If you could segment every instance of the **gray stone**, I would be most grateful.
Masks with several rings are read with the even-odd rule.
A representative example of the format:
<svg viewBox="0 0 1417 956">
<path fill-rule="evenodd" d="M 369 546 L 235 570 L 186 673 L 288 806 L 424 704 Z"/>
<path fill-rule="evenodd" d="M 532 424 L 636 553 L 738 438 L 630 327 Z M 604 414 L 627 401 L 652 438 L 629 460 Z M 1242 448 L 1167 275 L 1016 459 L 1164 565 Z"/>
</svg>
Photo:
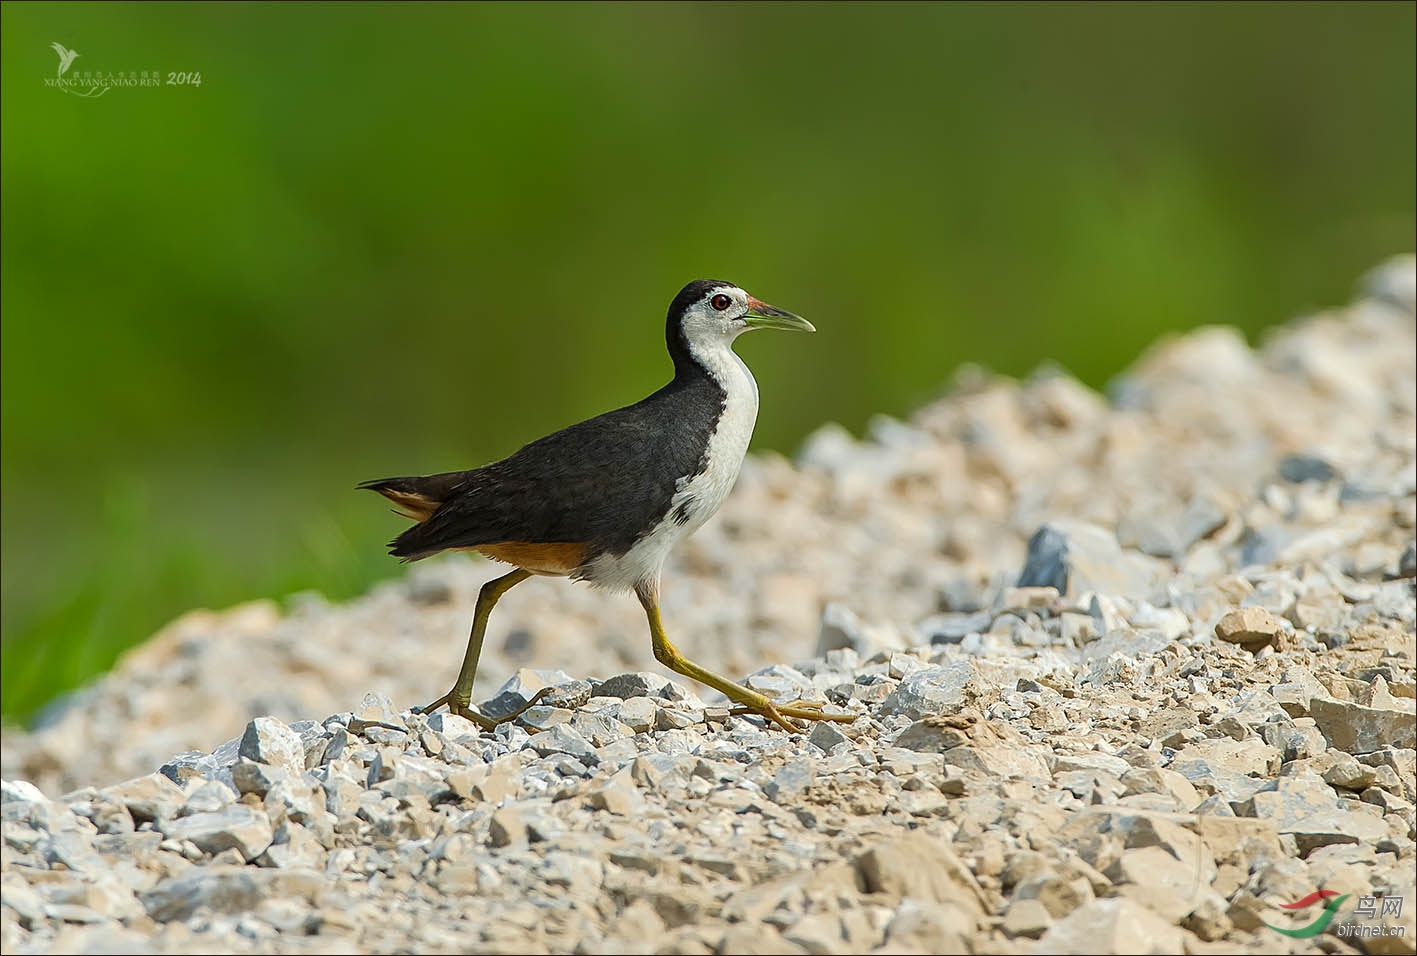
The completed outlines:
<svg viewBox="0 0 1417 956">
<path fill-rule="evenodd" d="M 158 769 L 160 773 L 180 786 L 184 786 L 194 779 L 216 779 L 222 766 L 213 755 L 196 752 L 189 752 L 176 756 Z"/>
<path fill-rule="evenodd" d="M 1269 783 L 1260 791 L 1236 807 L 1237 814 L 1267 821 L 1281 834 L 1293 834 L 1300 843 L 1301 853 L 1317 846 L 1354 843 L 1373 843 L 1386 834 L 1387 828 L 1380 820 L 1360 813 L 1347 812 L 1329 786 L 1316 777 L 1282 777 Z"/>
<path fill-rule="evenodd" d="M 1068 555 L 1068 540 L 1065 534 L 1045 524 L 1038 529 L 1028 542 L 1028 552 L 1025 565 L 1018 578 L 1018 586 L 1051 586 L 1061 593 L 1067 593 L 1069 580 Z"/>
<path fill-rule="evenodd" d="M 697 762 L 696 758 L 685 754 L 649 753 L 635 757 L 631 767 L 632 778 L 637 785 L 658 789 L 673 789 L 687 786 Z"/>
<path fill-rule="evenodd" d="M 1327 483 L 1338 477 L 1338 473 L 1330 463 L 1315 455 L 1291 454 L 1280 460 L 1277 469 L 1280 476 L 1285 481 L 1296 484 L 1308 482 Z"/>
<path fill-rule="evenodd" d="M 646 696 L 625 698 L 614 713 L 619 721 L 636 733 L 646 732 L 654 728 L 656 716 L 660 709 L 658 704 Z"/>
<path fill-rule="evenodd" d="M 526 826 L 520 813 L 510 807 L 503 807 L 493 813 L 489 825 L 489 841 L 493 847 L 504 847 L 524 842 L 527 836 Z"/>
<path fill-rule="evenodd" d="M 591 763 L 596 762 L 596 749 L 583 735 L 568 725 L 561 724 L 535 734 L 527 741 L 527 746 L 542 756 L 563 753 Z"/>
<path fill-rule="evenodd" d="M 1037 781 L 1048 780 L 1051 776 L 1042 757 L 1036 753 L 1014 746 L 1002 745 L 997 741 L 980 746 L 958 746 L 944 752 L 942 758 L 946 765 L 968 771 L 978 771 L 997 778 L 1018 778 Z"/>
<path fill-rule="evenodd" d="M 1094 901 L 1076 910 L 1050 928 L 1039 941 L 1039 951 L 1048 953 L 1071 954 L 1094 954 L 1101 956 L 1161 953 L 1179 953 L 1185 951 L 1184 932 L 1138 903 L 1125 899 L 1105 899 Z"/>
<path fill-rule="evenodd" d="M 1118 543 L 1125 548 L 1131 548 L 1158 558 L 1171 558 L 1183 552 L 1186 548 L 1176 521 L 1166 520 L 1149 510 L 1127 514 L 1118 525 L 1116 532 Z"/>
<path fill-rule="evenodd" d="M 1103 593 L 1146 595 L 1155 584 L 1160 566 L 1155 560 L 1140 554 L 1123 550 L 1114 535 L 1097 526 L 1071 520 L 1053 522 L 1041 526 L 1029 541 L 1026 561 L 1017 583 L 1019 587 L 1053 587 L 1061 594 L 1080 594 L 1087 591 Z"/>
<path fill-rule="evenodd" d="M 428 727 L 448 740 L 459 741 L 479 738 L 481 734 L 481 728 L 473 722 L 461 716 L 445 712 L 438 712 L 428 718 Z"/>
<path fill-rule="evenodd" d="M 811 761 L 799 760 L 787 764 L 777 771 L 763 787 L 764 794 L 770 799 L 781 804 L 797 802 L 813 784 L 815 777 L 815 772 Z"/>
<path fill-rule="evenodd" d="M 154 773 L 146 776 L 132 779 L 105 789 L 102 793 L 110 796 L 122 803 L 130 813 L 135 823 L 142 824 L 163 817 L 175 816 L 184 798 L 181 788 L 166 775 L 159 773 Z"/>
<path fill-rule="evenodd" d="M 41 791 L 30 782 L 22 780 L 4 780 L 0 785 L 0 803 L 18 802 L 40 804 L 44 803 L 48 800 Z"/>
<path fill-rule="evenodd" d="M 662 692 L 668 681 L 664 676 L 650 672 L 629 672 L 615 675 L 594 685 L 593 692 L 595 696 L 613 697 L 624 699 L 639 697 L 648 697 L 653 698 L 662 697 Z"/>
<path fill-rule="evenodd" d="M 1363 765 L 1353 755 L 1339 751 L 1330 751 L 1334 756 L 1333 762 L 1322 774 L 1324 781 L 1334 787 L 1357 791 L 1361 791 L 1372 785 L 1376 777 L 1373 768 Z"/>
<path fill-rule="evenodd" d="M 239 794 L 253 793 L 262 797 L 276 784 L 290 779 L 290 771 L 281 767 L 244 759 L 232 767 L 232 777 Z"/>
<path fill-rule="evenodd" d="M 1188 812 L 1194 809 L 1202 799 L 1194 786 L 1182 775 L 1174 770 L 1150 767 L 1130 767 L 1121 775 L 1120 780 L 1124 787 L 1124 793 L 1128 795 L 1147 793 L 1163 794 L 1171 798 L 1177 810 Z"/>
<path fill-rule="evenodd" d="M 214 855 L 230 848 L 238 850 L 246 861 L 251 861 L 265 851 L 272 841 L 273 833 L 267 814 L 243 804 L 235 804 L 218 811 L 198 813 L 162 822 L 162 833 L 169 838 L 180 841 L 189 840 L 205 853 Z"/>
<path fill-rule="evenodd" d="M 1356 755 L 1369 753 L 1386 748 L 1411 749 L 1417 746 L 1417 721 L 1411 713 L 1368 707 L 1352 702 L 1316 698 L 1311 701 L 1311 714 L 1330 745 L 1345 752 Z"/>
<path fill-rule="evenodd" d="M 273 843 L 257 862 L 264 865 L 282 869 L 298 869 L 323 870 L 326 860 L 326 854 L 320 840 L 304 827 L 288 820 L 276 830 Z"/>
<path fill-rule="evenodd" d="M 594 713 L 583 711 L 575 712 L 570 722 L 570 728 L 591 743 L 592 747 L 601 747 L 632 735 L 633 730 L 613 716 L 609 711 Z"/>
<path fill-rule="evenodd" d="M 972 660 L 956 660 L 941 666 L 923 667 L 906 676 L 882 705 L 888 712 L 899 713 L 917 720 L 929 715 L 953 715 L 987 690 L 976 672 L 976 666 Z"/>
<path fill-rule="evenodd" d="M 1088 752 L 1086 753 L 1066 753 L 1057 755 L 1053 768 L 1054 774 L 1072 771 L 1084 771 L 1092 773 L 1106 773 L 1118 778 L 1127 773 L 1131 768 L 1127 761 L 1119 757 L 1099 752 Z"/>
<path fill-rule="evenodd" d="M 237 792 L 218 781 L 194 780 L 185 789 L 185 800 L 177 815 L 184 816 L 196 813 L 219 811 L 237 800 Z"/>
<path fill-rule="evenodd" d="M 537 705 L 529 708 L 519 717 L 520 722 L 534 731 L 545 730 L 557 725 L 569 723 L 574 714 L 573 710 L 550 706 Z"/>
<path fill-rule="evenodd" d="M 257 717 L 248 723 L 239 745 L 239 756 L 258 763 L 280 768 L 297 775 L 305 770 L 305 751 L 300 736 L 292 729 L 273 717 Z"/>
<path fill-rule="evenodd" d="M 1178 924 L 1192 913 L 1200 901 L 1199 892 L 1204 884 L 1195 864 L 1182 862 L 1160 845 L 1127 849 L 1107 873 L 1116 885 L 1116 895 L 1135 901 L 1173 924 Z"/>
<path fill-rule="evenodd" d="M 549 707 L 569 709 L 573 710 L 585 704 L 592 695 L 592 685 L 589 681 L 578 679 L 552 685 L 542 698 L 541 703 Z"/>
<path fill-rule="evenodd" d="M 1004 916 L 1002 927 L 1005 934 L 1011 937 L 1021 936 L 1033 939 L 1041 937 L 1053 923 L 1054 917 L 1040 900 L 1033 898 L 1013 900 Z"/>
<path fill-rule="evenodd" d="M 1263 740 L 1271 746 L 1280 751 L 1286 761 L 1309 758 L 1325 751 L 1328 745 L 1324 737 L 1311 720 L 1306 720 L 1304 726 L 1292 721 L 1268 721 L 1257 728 Z"/>
<path fill-rule="evenodd" d="M 252 909 L 269 896 L 304 899 L 311 904 L 319 900 L 324 881 L 318 874 L 309 871 L 293 870 L 286 872 L 245 867 L 213 866 L 194 870 L 181 876 L 163 880 L 151 889 L 137 894 L 149 916 L 160 923 L 186 919 L 202 908 L 215 913 L 239 913 Z"/>
<path fill-rule="evenodd" d="M 819 657 L 831 651 L 850 648 L 859 651 L 865 647 L 861 622 L 854 612 L 844 604 L 830 603 L 824 607 L 816 652 Z"/>
<path fill-rule="evenodd" d="M 775 664 L 751 674 L 744 681 L 745 685 L 773 699 L 789 700 L 800 699 L 814 691 L 814 685 L 810 678 L 794 668 L 779 664 Z"/>
<path fill-rule="evenodd" d="M 1178 529 L 1178 536 L 1182 552 L 1187 551 L 1197 542 L 1210 536 L 1225 526 L 1229 520 L 1229 513 L 1224 506 L 1208 495 L 1201 494 L 1189 500 L 1182 513 Z"/>
<path fill-rule="evenodd" d="M 886 927 L 885 936 L 891 951 L 927 953 L 960 953 L 969 952 L 979 916 L 968 907 L 952 901 L 934 901 L 908 897 L 900 902 Z M 865 946 L 838 950 L 848 952 L 865 952 Z M 770 946 L 762 952 L 774 953 L 781 951 Z M 726 949 L 722 952 L 740 952 Z"/>
<path fill-rule="evenodd" d="M 849 743 L 850 739 L 841 731 L 835 723 L 826 721 L 814 722 L 807 740 L 824 751 L 829 752 L 835 747 L 844 743 Z"/>
<path fill-rule="evenodd" d="M 1071 612 L 1065 612 L 1059 615 L 1059 630 L 1060 636 L 1065 644 L 1072 647 L 1078 647 L 1098 637 L 1098 630 L 1096 620 L 1091 614 Z"/>
<path fill-rule="evenodd" d="M 505 718 L 521 710 L 528 703 L 535 692 L 527 692 L 517 689 L 501 690 L 492 698 L 478 705 L 477 710 L 483 715 L 494 720 Z"/>
<path fill-rule="evenodd" d="M 896 746 L 909 750 L 924 753 L 941 753 L 973 743 L 968 731 L 969 721 L 962 717 L 945 717 L 930 715 L 915 721 L 896 738 Z"/>
<path fill-rule="evenodd" d="M 1065 876 L 1044 865 L 1042 869 L 1037 870 L 1018 880 L 1014 888 L 1014 902 L 1033 901 L 1041 905 L 1051 918 L 1061 917 L 1094 899 L 1094 890 L 1087 879 L 1071 875 Z M 1011 870 L 1012 877 L 1019 875 Z"/>
<path fill-rule="evenodd" d="M 917 631 L 923 640 L 935 645 L 946 644 L 957 644 L 970 634 L 988 632 L 993 619 L 993 614 L 987 610 L 973 613 L 943 613 L 926 618 L 917 625 Z"/>
<path fill-rule="evenodd" d="M 701 721 L 694 714 L 671 708 L 661 708 L 655 713 L 653 728 L 662 731 L 686 729 Z"/>
<path fill-rule="evenodd" d="M 906 837 L 897 837 L 878 844 L 865 852 L 856 861 L 857 872 L 867 893 L 884 893 L 896 898 L 908 897 L 920 900 L 955 903 L 980 916 L 990 909 L 981 889 L 968 868 L 949 845 L 922 833 Z"/>
<path fill-rule="evenodd" d="M 635 816 L 643 812 L 645 805 L 644 799 L 632 781 L 629 770 L 624 770 L 598 788 L 590 792 L 588 802 L 593 809 L 601 810 L 625 817 Z"/>
<path fill-rule="evenodd" d="M 404 721 L 388 696 L 380 693 L 367 693 L 363 699 L 360 709 L 352 714 L 347 725 L 350 731 L 357 734 L 363 734 L 371 728 L 383 726 L 398 728 L 405 727 Z"/>
</svg>

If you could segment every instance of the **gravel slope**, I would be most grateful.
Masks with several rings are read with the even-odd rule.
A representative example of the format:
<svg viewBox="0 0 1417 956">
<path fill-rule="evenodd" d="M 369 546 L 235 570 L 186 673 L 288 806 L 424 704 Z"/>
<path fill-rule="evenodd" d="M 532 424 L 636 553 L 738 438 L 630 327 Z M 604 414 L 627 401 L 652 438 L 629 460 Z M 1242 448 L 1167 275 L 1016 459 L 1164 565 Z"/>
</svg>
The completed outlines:
<svg viewBox="0 0 1417 956">
<path fill-rule="evenodd" d="M 1415 952 L 1417 888 L 1414 884 L 1414 601 L 1417 441 L 1413 259 L 1379 269 L 1351 308 L 1291 323 L 1253 352 L 1233 330 L 1212 327 L 1155 346 L 1102 398 L 1060 373 L 1042 373 L 1021 384 L 964 371 L 949 394 L 904 422 L 879 418 L 862 442 L 829 425 L 809 438 L 797 460 L 752 457 L 723 512 L 670 558 L 663 604 L 670 633 L 689 656 L 775 695 L 820 699 L 861 719 L 790 738 L 726 710 L 656 668 L 636 602 L 560 581 L 532 580 L 510 594 L 493 615 L 478 693 L 504 704 L 555 683 L 556 700 L 485 736 L 458 718 L 409 714 L 452 680 L 485 564 L 455 559 L 425 566 L 344 606 L 306 596 L 283 616 L 269 601 L 184 616 L 123 659 L 111 674 L 53 708 L 38 731 L 5 730 L 0 935 L 5 951 L 974 952 Z M 1293 940 L 1265 926 L 1304 927 L 1321 909 L 1279 910 L 1318 888 L 1351 895 L 1324 935 Z M 1369 919 L 1353 911 L 1361 897 L 1403 898 L 1400 912 Z M 1406 936 L 1339 937 L 1339 926 L 1385 923 Z"/>
</svg>

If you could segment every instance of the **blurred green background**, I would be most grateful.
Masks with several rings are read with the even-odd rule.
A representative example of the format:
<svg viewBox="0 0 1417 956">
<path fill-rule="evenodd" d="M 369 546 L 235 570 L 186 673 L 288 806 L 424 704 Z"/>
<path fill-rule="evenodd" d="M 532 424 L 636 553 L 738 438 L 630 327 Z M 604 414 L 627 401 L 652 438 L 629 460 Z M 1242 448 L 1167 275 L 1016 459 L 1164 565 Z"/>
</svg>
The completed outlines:
<svg viewBox="0 0 1417 956">
<path fill-rule="evenodd" d="M 89 679 L 179 611 L 312 588 L 343 598 L 400 569 L 381 546 L 401 526 L 382 501 L 352 489 L 358 479 L 472 467 L 557 427 L 638 398 L 664 382 L 663 309 L 683 282 L 726 277 L 818 324 L 813 338 L 759 336 L 742 343 L 764 394 L 756 446 L 791 451 L 815 425 L 833 418 L 857 430 L 873 412 L 908 413 L 968 360 L 1016 375 L 1052 358 L 1099 387 L 1163 330 L 1232 322 L 1252 333 L 1311 308 L 1344 302 L 1362 271 L 1414 245 L 1414 5 L 1188 5 L 202 5 L 65 3 L 3 6 L 3 380 L 3 716 L 23 720 L 55 693 Z M 74 71 L 200 71 L 202 86 L 119 89 L 85 100 L 51 89 L 57 41 L 80 53 Z"/>
</svg>

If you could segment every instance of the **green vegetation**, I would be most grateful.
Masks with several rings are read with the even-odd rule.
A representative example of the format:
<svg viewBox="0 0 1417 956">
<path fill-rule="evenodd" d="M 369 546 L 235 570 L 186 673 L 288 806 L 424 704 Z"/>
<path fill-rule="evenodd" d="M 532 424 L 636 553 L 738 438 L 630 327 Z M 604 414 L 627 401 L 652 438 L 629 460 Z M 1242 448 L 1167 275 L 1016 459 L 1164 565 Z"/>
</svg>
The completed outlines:
<svg viewBox="0 0 1417 956">
<path fill-rule="evenodd" d="M 380 547 L 401 525 L 356 480 L 472 466 L 577 419 L 637 398 L 667 378 L 660 323 L 669 298 L 689 278 L 722 276 L 811 319 L 822 331 L 809 339 L 745 341 L 764 394 L 757 446 L 787 450 L 829 418 L 859 429 L 872 412 L 907 413 L 968 360 L 1016 375 L 1052 358 L 1099 387 L 1159 333 L 1203 323 L 1237 323 L 1248 331 L 1348 297 L 1357 274 L 1414 244 L 1414 8 L 1412 4 L 1088 5 L 200 5 L 6 4 L 0 120 L 3 143 L 3 715 L 23 720 L 53 694 L 89 679 L 179 611 L 313 587 L 342 598 L 399 569 Z M 120 89 L 86 100 L 43 85 L 59 65 L 51 42 L 79 52 L 73 71 L 200 71 L 202 86 Z"/>
</svg>

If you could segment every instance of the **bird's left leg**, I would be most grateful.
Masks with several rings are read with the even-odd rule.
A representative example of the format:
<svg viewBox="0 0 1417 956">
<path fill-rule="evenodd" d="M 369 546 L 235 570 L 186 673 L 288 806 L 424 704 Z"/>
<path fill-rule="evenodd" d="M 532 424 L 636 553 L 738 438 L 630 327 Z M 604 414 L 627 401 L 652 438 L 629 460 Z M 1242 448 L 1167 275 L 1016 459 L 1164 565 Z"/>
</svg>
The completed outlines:
<svg viewBox="0 0 1417 956">
<path fill-rule="evenodd" d="M 493 730 L 498 724 L 513 720 L 536 703 L 547 692 L 545 688 L 515 712 L 495 719 L 483 715 L 471 709 L 471 696 L 488 620 L 493 607 L 505 592 L 531 576 L 531 572 L 518 568 L 509 573 L 486 583 L 480 591 L 465 657 L 453 689 L 429 705 L 418 709 L 419 713 L 430 713 L 446 703 L 451 712 L 470 720 L 487 730 Z"/>
<path fill-rule="evenodd" d="M 712 687 L 742 706 L 743 711 L 760 714 L 772 723 L 789 732 L 802 730 L 793 720 L 827 720 L 850 723 L 858 718 L 856 714 L 830 714 L 823 711 L 820 705 L 803 702 L 781 705 L 761 694 L 710 671 L 684 657 L 668 639 L 663 627 L 657 599 L 657 586 L 645 584 L 636 588 L 636 592 L 647 614 L 656 659 L 670 669 Z"/>
</svg>

